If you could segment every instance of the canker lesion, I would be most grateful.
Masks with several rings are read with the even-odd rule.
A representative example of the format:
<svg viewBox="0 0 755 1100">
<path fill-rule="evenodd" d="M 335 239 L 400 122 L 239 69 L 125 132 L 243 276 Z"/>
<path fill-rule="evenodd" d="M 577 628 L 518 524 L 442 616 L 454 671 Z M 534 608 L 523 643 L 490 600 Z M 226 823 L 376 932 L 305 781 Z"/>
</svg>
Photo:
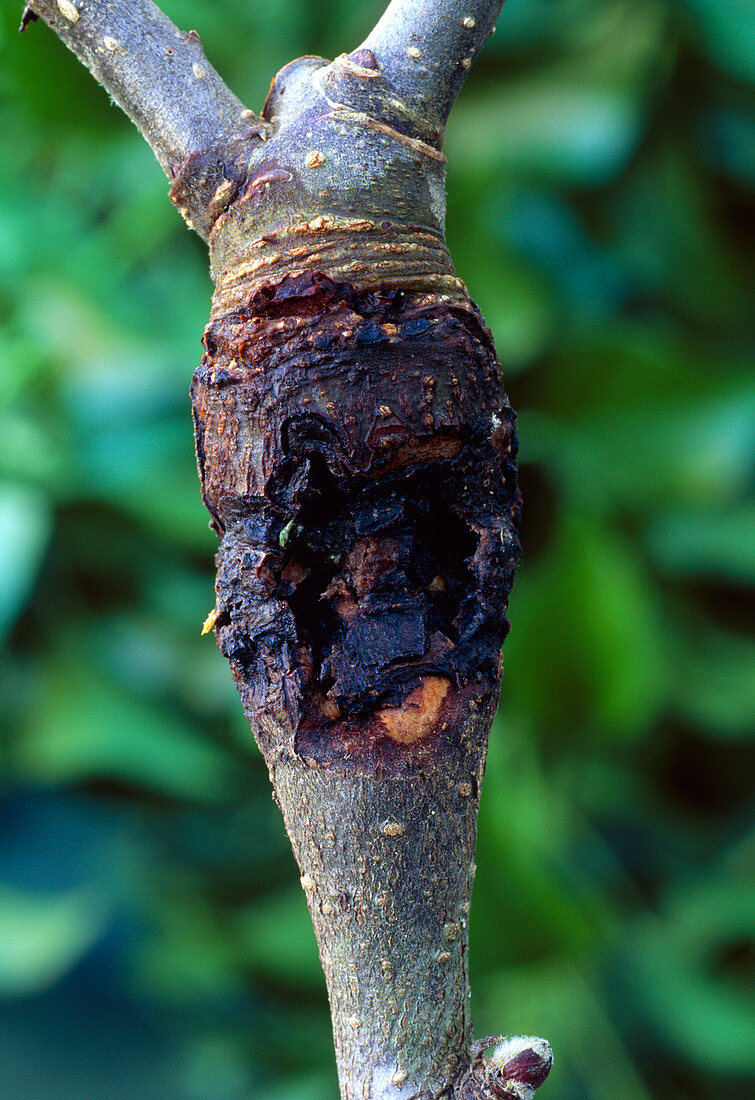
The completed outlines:
<svg viewBox="0 0 755 1100">
<path fill-rule="evenodd" d="M 398 291 L 375 293 L 316 272 L 255 291 L 243 309 L 211 324 L 205 338 L 207 353 L 193 384 L 198 456 L 205 498 L 222 541 L 219 558 L 217 638 L 229 660 L 252 726 L 262 739 L 273 737 L 277 749 L 352 767 L 376 751 L 381 761 L 424 757 L 434 746 L 451 745 L 456 718 L 475 700 L 495 697 L 500 673 L 500 647 L 508 627 L 504 612 L 518 552 L 514 428 L 489 336 L 472 304 Z"/>
<path fill-rule="evenodd" d="M 443 460 L 432 470 L 421 467 L 402 471 L 352 493 L 340 492 L 321 470 L 322 484 L 310 486 L 310 495 L 288 537 L 285 558 L 280 571 L 281 593 L 294 614 L 297 638 L 307 648 L 311 692 L 320 700 L 320 714 L 334 719 L 376 712 L 388 735 L 403 743 L 418 739 L 459 670 L 455 667 L 464 633 L 464 603 L 475 584 L 467 564 L 477 548 L 477 538 L 442 496 Z"/>
</svg>

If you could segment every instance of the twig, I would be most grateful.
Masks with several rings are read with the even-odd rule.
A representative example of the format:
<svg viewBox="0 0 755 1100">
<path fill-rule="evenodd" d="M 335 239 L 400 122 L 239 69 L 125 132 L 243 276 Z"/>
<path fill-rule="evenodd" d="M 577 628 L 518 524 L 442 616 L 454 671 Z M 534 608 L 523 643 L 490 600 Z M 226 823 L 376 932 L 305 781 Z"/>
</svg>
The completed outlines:
<svg viewBox="0 0 755 1100">
<path fill-rule="evenodd" d="M 163 169 L 170 177 L 173 163 L 183 161 L 189 155 L 227 144 L 247 125 L 260 121 L 237 99 L 206 60 L 196 31 L 182 32 L 149 0 L 31 0 L 24 12 L 22 27 L 30 21 L 29 11 L 44 20 L 87 67 L 139 129 L 152 148 Z"/>
<path fill-rule="evenodd" d="M 423 118 L 426 126 L 425 139 L 440 147 L 447 118 L 461 86 L 477 56 L 491 34 L 504 0 L 392 0 L 384 14 L 360 48 L 372 51 L 386 76 L 390 79 L 399 95 L 411 107 L 413 116 Z"/>
</svg>

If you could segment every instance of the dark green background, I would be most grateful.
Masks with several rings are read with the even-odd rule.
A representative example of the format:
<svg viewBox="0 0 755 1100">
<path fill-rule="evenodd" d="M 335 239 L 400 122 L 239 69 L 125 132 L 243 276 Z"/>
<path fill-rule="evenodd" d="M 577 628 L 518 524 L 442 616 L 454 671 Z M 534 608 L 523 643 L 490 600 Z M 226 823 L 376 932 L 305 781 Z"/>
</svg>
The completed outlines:
<svg viewBox="0 0 755 1100">
<path fill-rule="evenodd" d="M 755 958 L 755 843 L 749 830 L 748 720 L 753 714 L 755 648 L 744 633 L 755 530 L 753 506 L 744 502 L 752 471 L 755 386 L 746 368 L 752 268 L 745 253 L 755 146 L 747 83 L 755 70 L 754 18 L 747 0 L 510 0 L 448 127 L 449 241 L 459 271 L 492 327 L 520 420 L 525 556 L 512 598 L 502 707 L 494 728 L 480 822 L 479 871 L 470 928 L 476 1033 L 535 1032 L 551 1039 L 557 1060 L 543 1100 L 665 1100 L 754 1096 L 755 1027 L 745 1010 Z M 0 609 L 4 778 L 0 836 L 0 1097 L 34 1100 L 334 1100 L 336 1090 L 326 1002 L 307 911 L 265 773 L 216 645 L 198 632 L 213 603 L 213 546 L 196 481 L 187 390 L 212 292 L 203 249 L 166 200 L 167 183 L 137 134 L 42 23 L 16 37 L 21 3 L 2 2 L 0 213 Z M 331 55 L 356 46 L 381 8 L 372 1 L 165 0 L 171 18 L 200 32 L 209 57 L 244 101 L 259 109 L 275 69 L 301 52 Z"/>
</svg>

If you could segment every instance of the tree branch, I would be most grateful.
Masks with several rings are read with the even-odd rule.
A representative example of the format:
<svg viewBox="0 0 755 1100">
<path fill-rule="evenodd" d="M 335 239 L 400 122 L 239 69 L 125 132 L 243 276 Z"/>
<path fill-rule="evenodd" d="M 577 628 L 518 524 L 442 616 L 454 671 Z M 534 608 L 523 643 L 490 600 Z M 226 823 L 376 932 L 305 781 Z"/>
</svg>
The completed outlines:
<svg viewBox="0 0 755 1100">
<path fill-rule="evenodd" d="M 209 244 L 215 295 L 191 392 L 203 496 L 220 541 L 215 609 L 209 617 L 269 769 L 307 894 L 329 991 L 342 1100 L 529 1100 L 550 1069 L 551 1048 L 537 1037 L 505 1040 L 486 1058 L 493 1037 L 473 1045 L 468 996 L 468 925 L 478 802 L 490 726 L 499 690 L 506 601 L 519 555 L 515 423 L 490 333 L 454 270 L 443 237 L 445 160 L 439 149 L 453 99 L 491 30 L 502 0 L 394 0 L 361 49 L 335 59 L 299 58 L 276 75 L 260 120 L 245 110 L 205 61 L 195 32 L 183 36 L 149 0 L 32 0 L 32 6 L 88 66 L 140 128 L 173 180 L 171 199 Z"/>
<path fill-rule="evenodd" d="M 424 123 L 425 133 L 420 136 L 440 147 L 447 118 L 460 89 L 473 63 L 490 35 L 504 0 L 392 0 L 384 14 L 360 48 L 372 51 L 385 76 L 389 78 L 399 95 L 412 109 L 412 114 Z"/>
<path fill-rule="evenodd" d="M 27 24 L 29 10 L 43 19 L 87 67 L 139 129 L 152 148 L 166 174 L 173 176 L 173 165 L 199 152 L 227 144 L 247 127 L 261 121 L 237 99 L 206 60 L 196 31 L 182 32 L 149 0 L 31 0 L 24 14 L 22 28 Z"/>
</svg>

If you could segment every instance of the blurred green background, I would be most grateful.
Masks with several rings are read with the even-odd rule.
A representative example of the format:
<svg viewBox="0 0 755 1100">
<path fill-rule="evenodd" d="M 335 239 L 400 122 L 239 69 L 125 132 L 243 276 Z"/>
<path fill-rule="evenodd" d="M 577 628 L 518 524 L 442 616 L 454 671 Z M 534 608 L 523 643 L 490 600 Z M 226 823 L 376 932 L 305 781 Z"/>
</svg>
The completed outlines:
<svg viewBox="0 0 755 1100">
<path fill-rule="evenodd" d="M 494 331 L 521 429 L 524 561 L 513 594 L 502 707 L 495 724 L 481 814 L 471 956 L 476 1033 L 533 1032 L 550 1038 L 558 1060 L 544 1092 L 552 1100 L 692 1099 L 754 1096 L 755 1026 L 745 998 L 755 967 L 755 844 L 749 831 L 752 758 L 747 743 L 755 692 L 755 647 L 745 634 L 755 537 L 755 511 L 745 500 L 752 473 L 755 381 L 746 373 L 753 265 L 745 252 L 755 165 L 755 131 L 748 83 L 755 69 L 755 21 L 746 0 L 509 0 L 448 127 L 449 241 L 457 266 Z M 213 542 L 197 486 L 187 391 L 211 294 L 204 250 L 166 200 L 167 183 L 136 132 L 42 23 L 17 36 L 21 0 L 2 6 L 0 213 L 0 611 L 4 778 L 0 816 L 0 1097 L 49 1100 L 334 1100 L 336 1086 L 326 1001 L 309 920 L 278 812 L 222 657 L 199 627 L 213 604 Z M 246 103 L 259 109 L 275 69 L 301 52 L 333 55 L 357 45 L 381 10 L 380 3 L 223 0 L 164 0 L 172 19 L 200 31 L 208 56 Z"/>
</svg>

